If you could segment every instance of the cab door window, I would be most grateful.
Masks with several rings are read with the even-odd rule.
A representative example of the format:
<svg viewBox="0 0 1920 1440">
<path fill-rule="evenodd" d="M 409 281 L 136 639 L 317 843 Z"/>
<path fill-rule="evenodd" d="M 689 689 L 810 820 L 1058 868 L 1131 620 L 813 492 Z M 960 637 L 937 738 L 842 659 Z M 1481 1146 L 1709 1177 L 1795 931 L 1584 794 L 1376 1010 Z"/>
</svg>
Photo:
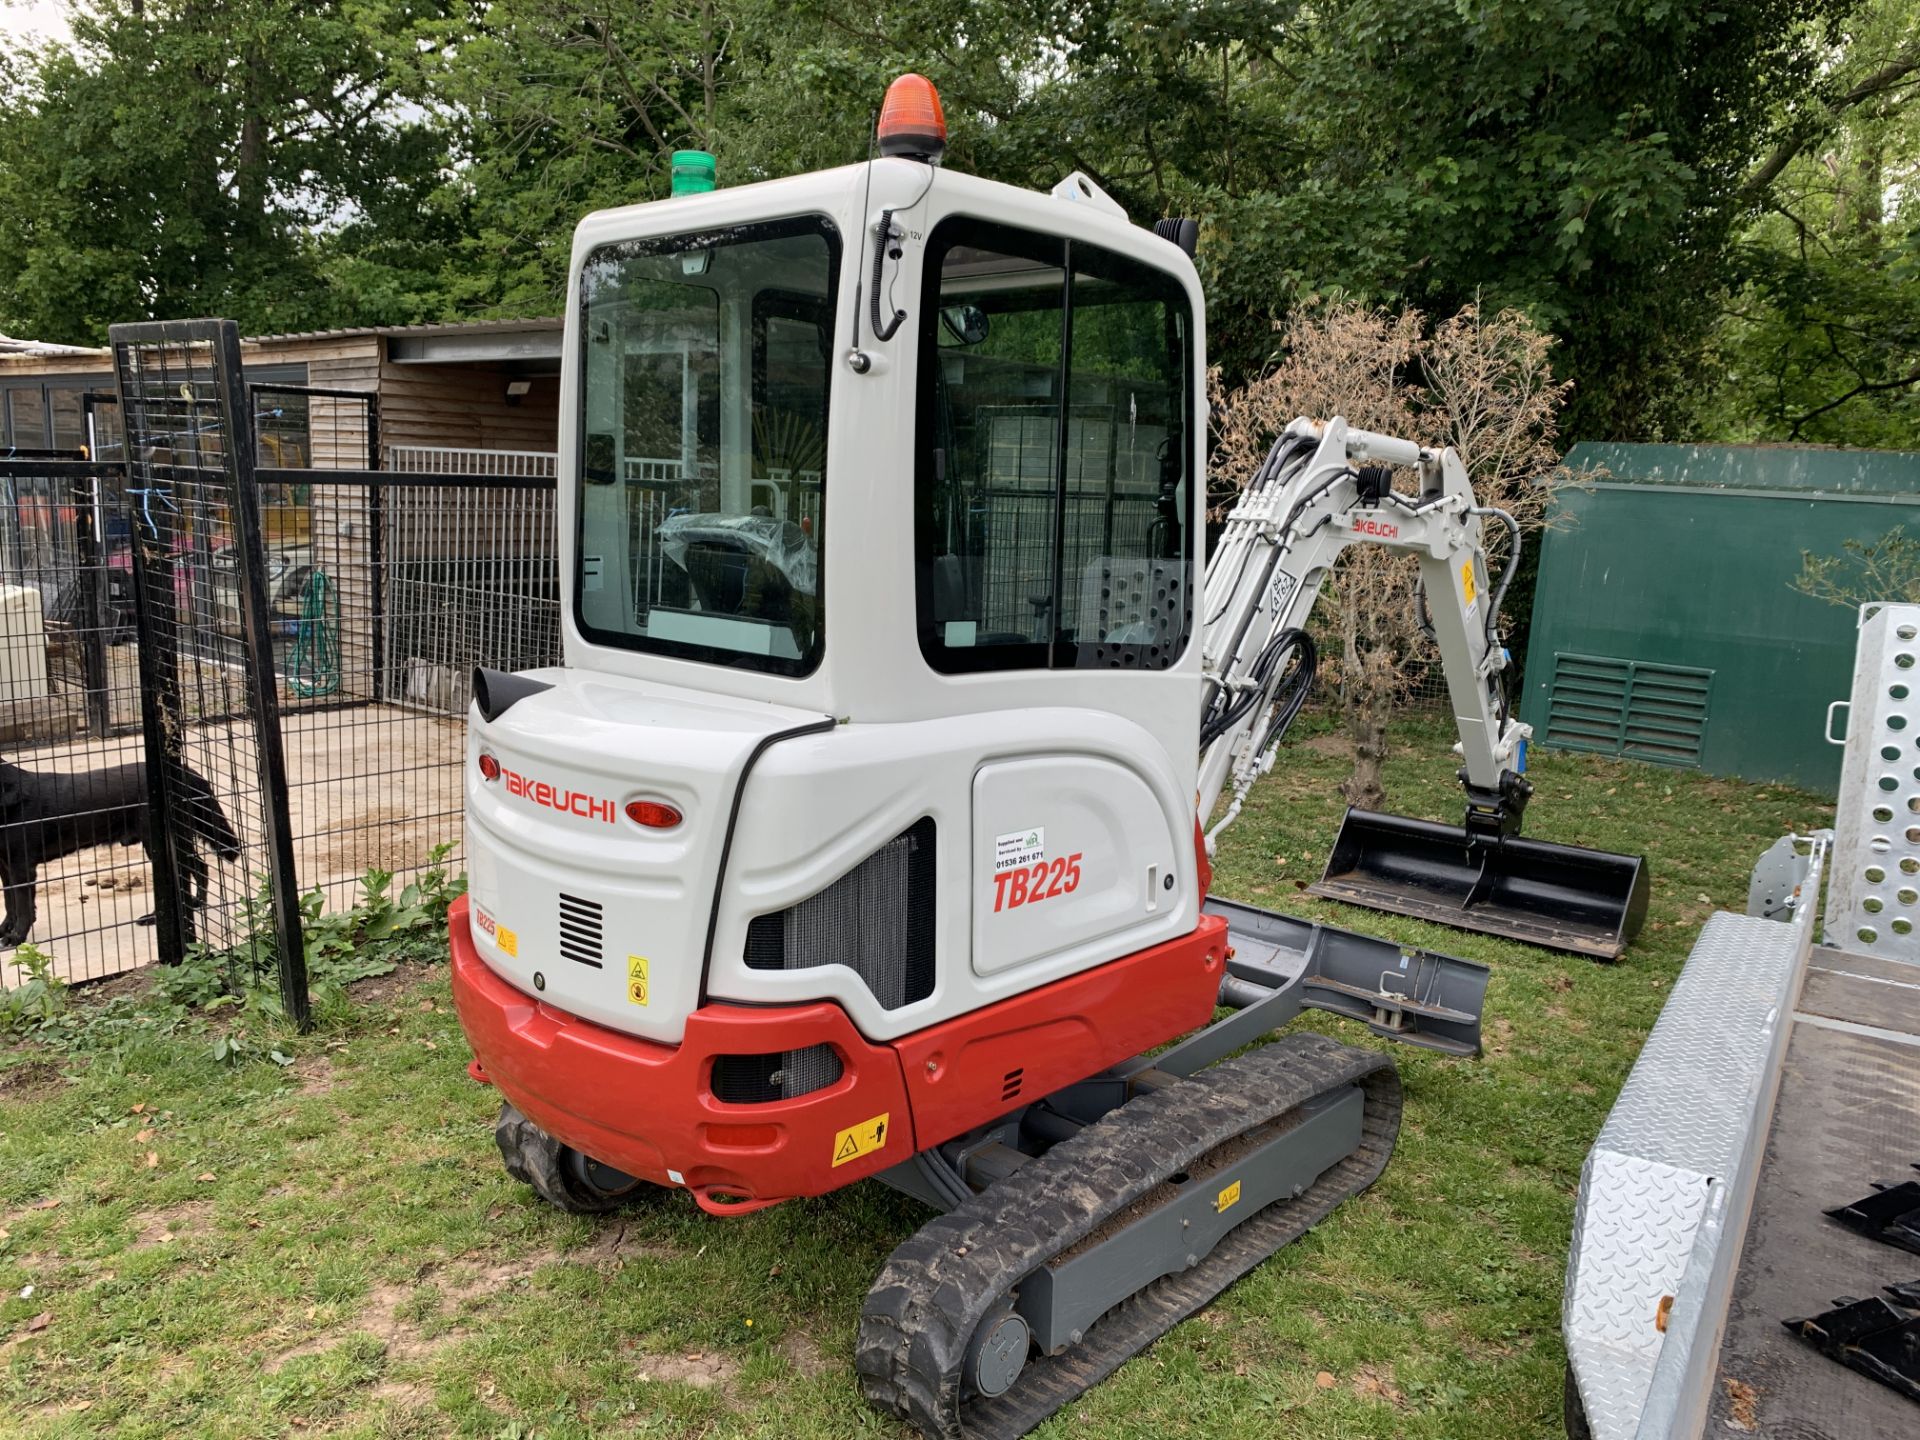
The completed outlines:
<svg viewBox="0 0 1920 1440">
<path fill-rule="evenodd" d="M 922 651 L 936 670 L 951 673 L 1020 668 L 1166 668 L 1178 660 L 1191 628 L 1191 318 L 1183 288 L 1172 276 L 1098 247 L 964 218 L 943 221 L 931 235 L 921 319 L 916 495 L 917 620 Z"/>
</svg>

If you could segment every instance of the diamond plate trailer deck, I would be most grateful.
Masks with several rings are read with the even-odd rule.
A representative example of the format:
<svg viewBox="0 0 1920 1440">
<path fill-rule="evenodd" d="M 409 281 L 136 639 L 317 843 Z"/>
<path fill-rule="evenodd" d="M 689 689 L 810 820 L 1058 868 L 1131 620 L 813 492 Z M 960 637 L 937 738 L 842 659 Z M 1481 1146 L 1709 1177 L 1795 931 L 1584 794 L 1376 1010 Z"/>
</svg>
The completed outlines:
<svg viewBox="0 0 1920 1440">
<path fill-rule="evenodd" d="M 1920 1274 L 1920 1261 L 1844 1229 L 1822 1213 L 1868 1192 L 1873 1181 L 1901 1179 L 1920 1156 L 1920 968 L 1811 945 L 1810 904 L 1792 924 L 1723 914 L 1709 922 L 1583 1171 L 1563 1316 L 1569 1355 L 1567 1432 L 1577 1440 L 1694 1440 L 1703 1435 L 1752 1433 L 1816 1440 L 1920 1435 L 1920 1406 L 1827 1358 L 1783 1329 L 1784 1317 L 1819 1312 L 1840 1295 L 1863 1297 Z"/>
<path fill-rule="evenodd" d="M 1811 948 L 1814 905 L 1801 903 L 1788 921 L 1720 913 L 1709 919 L 1583 1168 L 1562 1310 L 1568 1354 L 1568 1431 L 1577 1440 L 1693 1440 L 1704 1424 L 1717 1344 L 1774 1103 L 1792 1010 Z M 1823 835 L 1804 858 L 1802 895 L 1815 896 L 1828 845 Z"/>
</svg>

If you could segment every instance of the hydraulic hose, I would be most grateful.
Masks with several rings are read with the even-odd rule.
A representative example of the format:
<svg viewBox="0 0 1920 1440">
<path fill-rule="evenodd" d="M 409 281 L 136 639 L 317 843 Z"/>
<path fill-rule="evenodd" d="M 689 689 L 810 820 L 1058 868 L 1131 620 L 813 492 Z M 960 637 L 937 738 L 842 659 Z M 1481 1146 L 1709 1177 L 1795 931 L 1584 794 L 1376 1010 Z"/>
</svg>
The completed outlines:
<svg viewBox="0 0 1920 1440">
<path fill-rule="evenodd" d="M 296 638 L 288 668 L 288 686 L 295 694 L 303 698 L 313 698 L 337 693 L 341 684 L 341 661 L 338 637 L 339 615 L 338 599 L 331 580 L 325 571 L 316 568 L 310 574 L 296 631 Z"/>
<path fill-rule="evenodd" d="M 1475 507 L 1470 513 L 1496 518 L 1503 523 L 1509 534 L 1509 551 L 1503 571 L 1490 599 L 1486 620 L 1488 643 L 1492 643 L 1496 632 L 1497 620 L 1503 606 L 1504 598 L 1520 563 L 1523 541 L 1518 523 L 1510 513 L 1497 507 Z"/>
</svg>

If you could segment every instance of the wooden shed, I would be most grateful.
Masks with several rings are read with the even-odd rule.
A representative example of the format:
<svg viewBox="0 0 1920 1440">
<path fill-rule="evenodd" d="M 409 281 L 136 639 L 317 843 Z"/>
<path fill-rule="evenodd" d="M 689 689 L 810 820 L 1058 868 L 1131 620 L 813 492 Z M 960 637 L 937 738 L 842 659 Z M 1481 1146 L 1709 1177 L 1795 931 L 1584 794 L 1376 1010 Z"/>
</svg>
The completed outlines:
<svg viewBox="0 0 1920 1440">
<path fill-rule="evenodd" d="M 451 457 L 489 451 L 514 472 L 555 450 L 562 324 L 556 320 L 507 320 L 349 329 L 247 338 L 241 345 L 249 382 L 372 392 L 377 398 L 384 469 L 476 469 L 474 462 L 454 463 Z M 82 400 L 88 392 L 113 392 L 110 351 L 0 339 L 0 444 L 24 450 L 71 450 L 87 443 Z M 361 463 L 315 452 L 309 464 Z M 316 427 L 315 439 L 324 449 L 324 427 Z"/>
</svg>

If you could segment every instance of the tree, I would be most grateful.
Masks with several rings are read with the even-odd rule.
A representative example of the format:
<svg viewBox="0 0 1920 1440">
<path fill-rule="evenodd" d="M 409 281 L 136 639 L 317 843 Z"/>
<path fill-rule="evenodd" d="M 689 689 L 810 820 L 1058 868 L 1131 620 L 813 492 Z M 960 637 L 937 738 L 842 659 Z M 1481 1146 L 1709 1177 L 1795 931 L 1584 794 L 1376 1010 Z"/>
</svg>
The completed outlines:
<svg viewBox="0 0 1920 1440">
<path fill-rule="evenodd" d="M 458 217 L 434 208 L 445 152 L 434 116 L 419 105 L 416 59 L 454 0 L 98 0 L 71 13 L 75 46 L 5 54 L 0 121 L 0 328 L 52 340 L 98 343 L 111 321 L 208 313 L 231 315 L 251 332 L 425 318 L 442 307 L 436 284 L 445 239 Z"/>
<path fill-rule="evenodd" d="M 811 75 L 859 77 L 871 98 L 887 69 L 921 67 L 943 88 L 967 164 L 1009 182 L 1047 187 L 1067 168 L 1084 168 L 1139 219 L 1180 212 L 1204 220 L 1201 255 L 1215 352 L 1235 381 L 1256 374 L 1270 359 L 1274 321 L 1338 298 L 1449 315 L 1470 302 L 1523 310 L 1562 338 L 1560 367 L 1578 383 L 1568 421 L 1585 435 L 1648 436 L 1686 426 L 1677 401 L 1710 330 L 1749 171 L 1782 130 L 1784 98 L 1806 87 L 1824 58 L 1828 22 L 1849 0 L 1758 0 L 1739 6 L 1646 5 L 1638 0 L 1494 0 L 1464 8 L 1449 0 L 1335 0 L 1319 5 L 1206 6 L 1178 0 L 1119 0 L 1095 8 L 1040 0 L 885 3 L 801 0 L 799 63 Z"/>
<path fill-rule="evenodd" d="M 445 51 L 433 69 L 436 92 L 463 119 L 465 162 L 453 183 L 473 221 L 447 282 L 455 304 L 464 312 L 554 313 L 563 289 L 573 227 L 588 211 L 667 196 L 672 152 L 679 149 L 730 150 L 737 127 L 730 95 L 741 71 L 740 52 L 748 17 L 760 18 L 758 0 L 606 0 L 585 4 L 559 0 L 497 0 L 483 9 L 470 36 Z M 723 183 L 739 183 L 738 155 L 727 153 Z"/>
<path fill-rule="evenodd" d="M 1571 386 L 1554 379 L 1548 362 L 1554 342 L 1517 310 L 1489 316 L 1470 305 L 1429 333 L 1417 311 L 1385 312 L 1342 303 L 1315 315 L 1297 315 L 1284 332 L 1281 361 L 1264 375 L 1223 397 L 1214 475 L 1228 487 L 1222 508 L 1253 473 L 1275 437 L 1292 418 L 1341 416 L 1357 427 L 1458 450 L 1481 504 L 1508 512 L 1524 537 L 1544 524 L 1553 487 L 1568 478 L 1558 467 L 1557 422 Z M 1418 572 L 1412 558 L 1369 544 L 1346 549 L 1328 579 L 1336 605 L 1341 702 L 1354 766 L 1342 789 L 1348 803 L 1366 809 L 1382 808 L 1388 724 L 1414 667 L 1433 662 L 1412 597 Z M 1489 572 L 1498 575 L 1511 549 L 1503 526 L 1486 527 Z"/>
<path fill-rule="evenodd" d="M 1818 84 L 1784 110 L 1778 142 L 1749 175 L 1742 194 L 1754 213 L 1732 253 L 1724 316 L 1697 410 L 1705 430 L 1718 438 L 1920 448 L 1920 204 L 1908 196 L 1920 171 L 1920 9 L 1914 0 L 1876 0 L 1851 17 L 1833 46 Z"/>
<path fill-rule="evenodd" d="M 1876 602 L 1920 603 L 1920 541 L 1906 535 L 1904 526 L 1896 526 L 1875 542 L 1845 541 L 1841 555 L 1816 556 L 1810 551 L 1802 551 L 1802 570 L 1791 587 L 1813 598 L 1850 609 Z"/>
</svg>

